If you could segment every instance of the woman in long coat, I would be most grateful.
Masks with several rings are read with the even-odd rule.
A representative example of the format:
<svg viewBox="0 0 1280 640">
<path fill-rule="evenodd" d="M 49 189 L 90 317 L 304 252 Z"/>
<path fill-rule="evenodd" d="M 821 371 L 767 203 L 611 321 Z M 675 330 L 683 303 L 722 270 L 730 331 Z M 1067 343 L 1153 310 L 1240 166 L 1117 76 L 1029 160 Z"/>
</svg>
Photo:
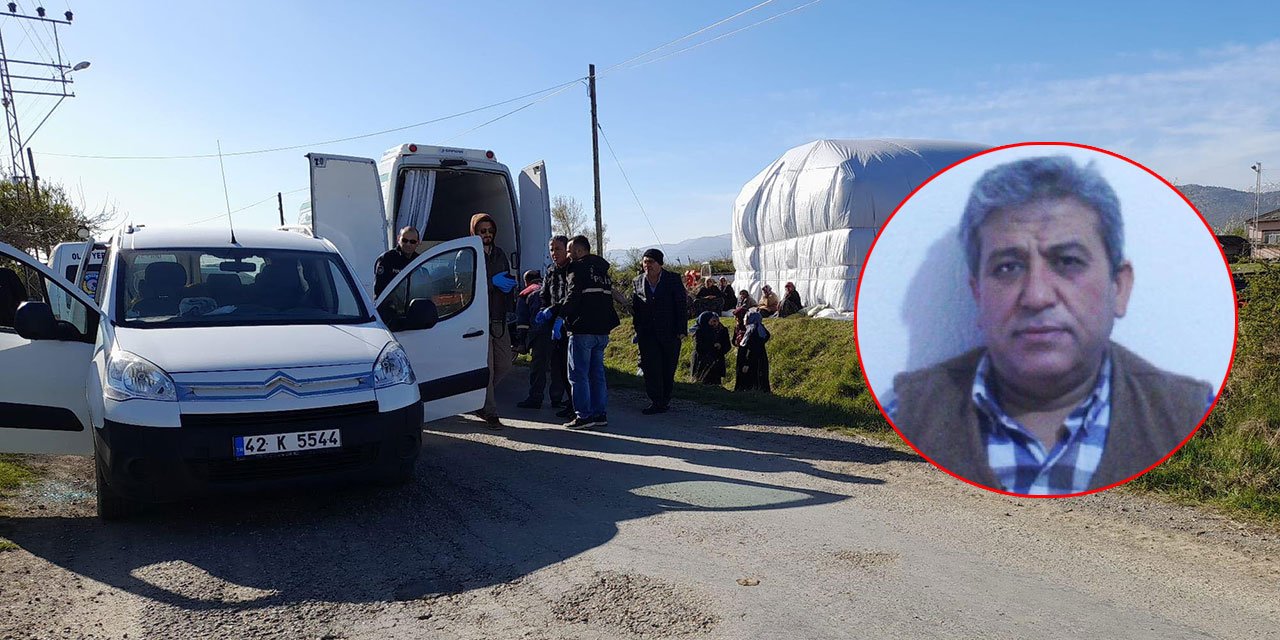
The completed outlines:
<svg viewBox="0 0 1280 640">
<path fill-rule="evenodd" d="M 721 324 L 717 315 L 711 311 L 706 311 L 699 315 L 694 335 L 694 349 L 691 374 L 693 382 L 720 385 L 726 372 L 726 356 L 730 349 L 730 339 L 727 329 Z"/>
<path fill-rule="evenodd" d="M 738 348 L 736 366 L 735 391 L 752 390 L 770 393 L 769 366 L 766 345 L 770 335 L 758 310 L 753 309 L 745 312 L 745 319 L 735 311 L 735 315 L 739 318 L 739 329 L 735 331 L 736 337 L 734 343 Z"/>
</svg>

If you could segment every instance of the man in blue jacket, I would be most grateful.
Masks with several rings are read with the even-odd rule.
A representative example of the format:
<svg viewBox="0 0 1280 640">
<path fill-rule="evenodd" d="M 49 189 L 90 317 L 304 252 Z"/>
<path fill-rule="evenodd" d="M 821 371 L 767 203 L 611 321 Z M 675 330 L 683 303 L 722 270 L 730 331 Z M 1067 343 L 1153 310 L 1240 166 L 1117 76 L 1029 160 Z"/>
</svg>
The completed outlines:
<svg viewBox="0 0 1280 640">
<path fill-rule="evenodd" d="M 651 403 L 641 412 L 647 415 L 662 413 L 668 410 L 674 387 L 674 378 L 678 365 L 681 341 L 687 333 L 687 299 L 685 289 L 678 275 L 663 268 L 664 255 L 659 249 L 652 248 L 645 251 L 642 258 L 642 273 L 634 279 L 632 295 L 633 320 L 643 368 L 646 391 Z"/>
</svg>

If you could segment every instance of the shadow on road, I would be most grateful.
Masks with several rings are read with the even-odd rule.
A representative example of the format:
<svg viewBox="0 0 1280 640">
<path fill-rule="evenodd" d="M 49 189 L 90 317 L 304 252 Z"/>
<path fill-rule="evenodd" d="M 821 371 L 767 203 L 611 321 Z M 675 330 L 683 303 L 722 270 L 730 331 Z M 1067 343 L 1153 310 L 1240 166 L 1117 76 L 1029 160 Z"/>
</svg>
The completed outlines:
<svg viewBox="0 0 1280 640">
<path fill-rule="evenodd" d="M 427 434 L 416 480 L 404 489 L 317 488 L 305 493 L 258 495 L 181 504 L 159 509 L 134 521 L 105 525 L 92 518 L 0 518 L 0 534 L 37 556 L 73 572 L 157 602 L 189 610 L 241 610 L 307 601 L 361 602 L 404 600 L 501 584 L 595 548 L 615 537 L 620 522 L 672 511 L 743 511 L 793 508 L 836 502 L 845 496 L 543 450 L 516 450 L 463 437 L 473 423 L 457 418 L 435 424 Z M 504 436 L 562 447 L 573 442 L 610 440 L 593 434 L 511 429 Z M 731 454 L 688 452 L 699 464 L 732 465 Z M 620 452 L 663 456 L 640 443 Z M 765 464 L 759 454 L 737 454 L 744 463 Z"/>
</svg>

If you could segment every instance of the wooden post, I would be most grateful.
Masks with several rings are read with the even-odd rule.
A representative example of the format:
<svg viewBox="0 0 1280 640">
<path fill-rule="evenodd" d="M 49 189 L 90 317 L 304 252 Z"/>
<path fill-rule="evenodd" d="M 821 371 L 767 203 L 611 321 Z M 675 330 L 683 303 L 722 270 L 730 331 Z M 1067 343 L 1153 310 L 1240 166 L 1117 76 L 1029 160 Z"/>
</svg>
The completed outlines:
<svg viewBox="0 0 1280 640">
<path fill-rule="evenodd" d="M 595 240 L 595 252 L 599 255 L 604 256 L 602 220 L 598 138 L 595 67 L 593 63 L 589 67 L 589 89 L 592 125 L 593 165 L 594 175 Z"/>
</svg>

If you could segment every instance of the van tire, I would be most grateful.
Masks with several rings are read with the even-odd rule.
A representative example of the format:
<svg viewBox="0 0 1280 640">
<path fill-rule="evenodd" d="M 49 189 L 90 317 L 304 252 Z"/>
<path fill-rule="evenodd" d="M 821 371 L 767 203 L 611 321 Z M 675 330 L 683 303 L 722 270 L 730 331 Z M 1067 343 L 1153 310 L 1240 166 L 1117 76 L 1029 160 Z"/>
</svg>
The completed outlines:
<svg viewBox="0 0 1280 640">
<path fill-rule="evenodd" d="M 95 469 L 97 496 L 97 512 L 100 519 L 104 521 L 115 521 L 123 519 L 140 511 L 140 504 L 122 496 L 109 485 L 104 477 L 100 463 L 95 462 Z"/>
</svg>

